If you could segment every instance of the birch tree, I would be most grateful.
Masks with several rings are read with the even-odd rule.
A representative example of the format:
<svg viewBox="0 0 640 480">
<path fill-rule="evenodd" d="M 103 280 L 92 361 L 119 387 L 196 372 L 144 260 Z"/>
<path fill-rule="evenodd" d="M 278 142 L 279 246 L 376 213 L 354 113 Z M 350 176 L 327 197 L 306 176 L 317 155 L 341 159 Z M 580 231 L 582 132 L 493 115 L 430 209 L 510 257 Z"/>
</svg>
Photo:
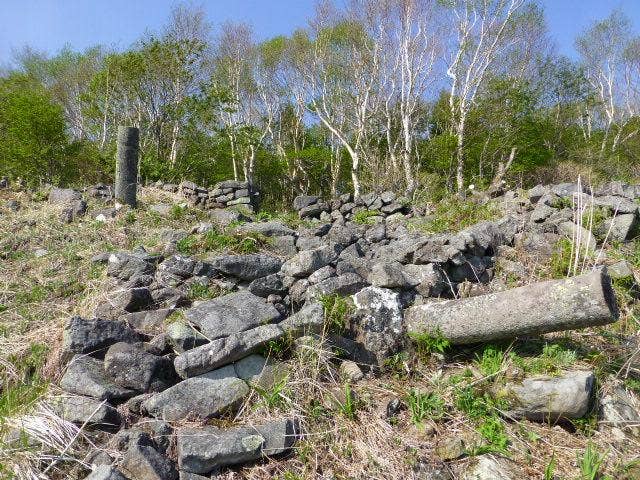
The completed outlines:
<svg viewBox="0 0 640 480">
<path fill-rule="evenodd" d="M 514 21 L 518 10 L 525 4 L 525 0 L 450 0 L 450 7 L 455 35 L 451 57 L 448 62 L 446 74 L 450 81 L 449 104 L 454 134 L 457 140 L 455 153 L 456 169 L 456 183 L 459 193 L 464 187 L 464 147 L 467 119 L 470 110 L 473 106 L 479 91 L 494 63 L 503 49 L 517 40 L 517 31 L 514 27 Z"/>
</svg>

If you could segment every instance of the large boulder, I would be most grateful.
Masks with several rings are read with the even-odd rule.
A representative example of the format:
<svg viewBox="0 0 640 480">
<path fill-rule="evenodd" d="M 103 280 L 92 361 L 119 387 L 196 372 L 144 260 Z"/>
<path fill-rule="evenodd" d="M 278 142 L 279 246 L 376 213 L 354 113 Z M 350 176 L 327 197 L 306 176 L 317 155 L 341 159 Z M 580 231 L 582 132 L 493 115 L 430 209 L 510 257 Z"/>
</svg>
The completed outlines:
<svg viewBox="0 0 640 480">
<path fill-rule="evenodd" d="M 108 264 L 107 271 L 107 275 L 118 279 L 124 281 L 144 275 L 152 275 L 156 272 L 156 267 L 159 257 L 140 252 L 139 253 L 120 252 L 111 254 L 107 257 Z"/>
<path fill-rule="evenodd" d="M 375 262 L 372 266 L 368 276 L 368 280 L 370 284 L 377 287 L 390 288 L 400 288 L 404 289 L 413 287 L 419 284 L 419 282 L 410 276 L 406 275 L 405 271 L 402 264 L 396 261 L 390 262 Z"/>
<path fill-rule="evenodd" d="M 67 369 L 61 380 L 60 385 L 66 391 L 74 394 L 88 396 L 101 400 L 114 401 L 126 399 L 135 395 L 135 391 L 116 384 L 105 372 L 102 361 L 85 355 L 75 355 L 67 367 Z"/>
<path fill-rule="evenodd" d="M 71 189 L 57 188 L 55 187 L 50 190 L 48 198 L 50 204 L 71 204 L 77 201 L 82 200 L 82 196 L 81 192 Z"/>
<path fill-rule="evenodd" d="M 225 295 L 208 301 L 202 302 L 185 312 L 187 320 L 197 326 L 206 337 L 213 340 L 251 329 L 255 327 L 273 322 L 281 316 L 278 310 L 271 304 L 267 303 L 264 299 L 244 290 Z"/>
<path fill-rule="evenodd" d="M 278 258 L 273 256 L 262 254 L 248 254 L 246 255 L 224 255 L 213 258 L 209 260 L 214 269 L 224 274 L 236 277 L 242 280 L 251 281 L 278 272 L 282 265 L 282 261 Z"/>
<path fill-rule="evenodd" d="M 94 313 L 96 317 L 112 320 L 116 320 L 122 315 L 129 313 L 142 311 L 150 308 L 154 305 L 154 300 L 150 291 L 147 287 L 140 287 L 136 288 L 127 288 L 114 291 L 108 294 L 104 302 L 97 306 Z"/>
<path fill-rule="evenodd" d="M 609 241 L 619 241 L 621 242 L 632 239 L 638 235 L 638 220 L 636 214 L 621 214 L 605 221 L 603 227 L 603 234 L 605 235 L 609 233 Z"/>
<path fill-rule="evenodd" d="M 152 416 L 167 421 L 178 421 L 188 419 L 206 419 L 218 416 L 228 411 L 236 409 L 241 403 L 250 390 L 246 383 L 241 379 L 232 377 L 219 379 L 212 379 L 204 375 L 187 379 L 145 400 L 142 404 L 142 409 Z"/>
</svg>

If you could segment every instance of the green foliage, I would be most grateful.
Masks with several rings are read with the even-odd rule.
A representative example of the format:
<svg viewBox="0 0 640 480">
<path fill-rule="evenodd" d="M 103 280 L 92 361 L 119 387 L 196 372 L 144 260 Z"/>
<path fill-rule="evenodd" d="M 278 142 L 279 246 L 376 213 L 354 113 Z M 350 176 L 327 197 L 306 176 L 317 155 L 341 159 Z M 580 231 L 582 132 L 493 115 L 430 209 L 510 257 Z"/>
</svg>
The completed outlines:
<svg viewBox="0 0 640 480">
<path fill-rule="evenodd" d="M 258 385 L 252 385 L 252 387 L 260 396 L 263 404 L 269 409 L 279 409 L 284 407 L 288 402 L 290 394 L 288 387 L 288 376 L 286 376 L 269 386 L 264 388 Z"/>
<path fill-rule="evenodd" d="M 475 447 L 472 454 L 478 455 L 495 452 L 496 453 L 506 454 L 508 450 L 509 440 L 505 430 L 504 422 L 497 416 L 493 415 L 480 422 L 477 430 L 487 442 L 485 444 Z"/>
<path fill-rule="evenodd" d="M 357 224 L 364 225 L 371 225 L 374 221 L 374 217 L 378 216 L 381 214 L 379 210 L 362 210 L 353 215 L 353 222 Z"/>
<path fill-rule="evenodd" d="M 544 480 L 554 480 L 555 478 L 555 470 L 557 462 L 554 454 L 552 456 L 549 462 L 545 468 L 544 475 Z"/>
<path fill-rule="evenodd" d="M 188 292 L 188 297 L 192 300 L 206 300 L 215 298 L 226 294 L 228 291 L 216 285 L 205 285 L 205 284 L 196 282 L 190 285 Z"/>
<path fill-rule="evenodd" d="M 433 213 L 425 218 L 425 221 L 413 223 L 412 226 L 417 229 L 429 233 L 456 232 L 481 221 L 493 220 L 497 217 L 499 213 L 496 207 L 489 203 L 482 204 L 471 201 L 463 200 L 452 196 L 438 202 Z"/>
<path fill-rule="evenodd" d="M 326 328 L 330 331 L 341 333 L 346 327 L 348 318 L 353 309 L 353 305 L 348 297 L 343 297 L 337 294 L 330 295 L 322 295 L 319 300 L 324 309 L 325 321 Z"/>
<path fill-rule="evenodd" d="M 484 376 L 491 376 L 497 374 L 502 368 L 504 357 L 504 352 L 498 348 L 492 345 L 489 345 L 484 347 L 481 357 L 476 354 L 476 364 L 477 366 Z"/>
<path fill-rule="evenodd" d="M 179 252 L 188 255 L 192 255 L 197 253 L 216 252 L 225 251 L 231 253 L 243 254 L 256 253 L 259 249 L 267 244 L 268 238 L 256 233 L 246 235 L 222 233 L 216 230 L 211 230 L 201 235 L 190 235 L 178 241 L 176 247 Z"/>
<path fill-rule="evenodd" d="M 601 468 L 606 456 L 599 453 L 594 445 L 590 441 L 582 455 L 578 454 L 578 463 L 581 475 L 581 480 L 596 480 L 601 478 L 600 473 Z"/>
<path fill-rule="evenodd" d="M 417 426 L 421 424 L 426 418 L 430 418 L 434 420 L 439 420 L 444 416 L 445 410 L 445 405 L 443 400 L 439 395 L 434 392 L 429 392 L 425 393 L 412 389 L 406 399 L 411 417 L 412 422 Z"/>
<path fill-rule="evenodd" d="M 358 403 L 354 393 L 349 383 L 346 383 L 344 387 L 344 402 L 338 402 L 340 410 L 343 416 L 351 420 L 355 420 L 357 416 Z"/>
<path fill-rule="evenodd" d="M 449 340 L 443 336 L 440 330 L 432 332 L 412 333 L 408 334 L 415 346 L 418 354 L 423 357 L 429 356 L 433 353 L 444 353 L 451 345 Z"/>
<path fill-rule="evenodd" d="M 571 267 L 572 253 L 572 241 L 566 238 L 561 238 L 554 247 L 550 261 L 550 271 L 552 278 L 563 278 L 567 276 Z"/>
</svg>

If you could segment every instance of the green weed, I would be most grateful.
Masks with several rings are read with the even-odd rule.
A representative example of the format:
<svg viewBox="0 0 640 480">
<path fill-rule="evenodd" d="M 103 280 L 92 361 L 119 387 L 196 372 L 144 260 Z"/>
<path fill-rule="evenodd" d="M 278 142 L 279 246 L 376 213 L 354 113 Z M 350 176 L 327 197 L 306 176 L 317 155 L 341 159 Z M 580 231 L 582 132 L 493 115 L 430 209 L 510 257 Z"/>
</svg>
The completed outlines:
<svg viewBox="0 0 640 480">
<path fill-rule="evenodd" d="M 354 214 L 353 218 L 353 222 L 357 224 L 364 225 L 372 225 L 375 221 L 374 217 L 380 216 L 381 212 L 378 210 L 361 210 Z"/>
<path fill-rule="evenodd" d="M 434 213 L 423 222 L 411 224 L 416 229 L 429 233 L 456 232 L 474 224 L 483 221 L 494 220 L 500 213 L 497 207 L 489 203 L 484 204 L 480 204 L 470 201 L 466 201 L 454 196 L 451 196 L 441 201 L 436 205 Z"/>
<path fill-rule="evenodd" d="M 417 426 L 422 424 L 423 420 L 427 418 L 438 420 L 444 416 L 445 406 L 443 399 L 437 394 L 433 392 L 423 393 L 412 389 L 407 397 L 407 402 L 408 404 L 412 422 Z"/>
<path fill-rule="evenodd" d="M 601 467 L 607 454 L 601 455 L 590 441 L 582 455 L 578 454 L 578 463 L 581 474 L 581 480 L 596 480 L 600 478 L 600 473 Z"/>
<path fill-rule="evenodd" d="M 207 285 L 200 283 L 193 283 L 189 288 L 188 293 L 188 297 L 192 300 L 206 300 L 215 298 L 223 295 L 229 292 L 225 289 L 218 286 L 212 285 Z"/>
<path fill-rule="evenodd" d="M 349 383 L 346 383 L 344 389 L 344 395 L 345 399 L 344 402 L 339 402 L 338 401 L 341 413 L 347 418 L 351 420 L 355 419 L 357 415 L 357 401 Z"/>
<path fill-rule="evenodd" d="M 285 376 L 280 380 L 267 388 L 263 388 L 258 385 L 252 385 L 252 386 L 260 396 L 264 405 L 270 409 L 277 409 L 285 406 L 288 400 L 287 388 L 288 382 L 288 376 Z"/>
<path fill-rule="evenodd" d="M 339 333 L 343 331 L 346 327 L 348 318 L 353 310 L 353 305 L 348 297 L 343 297 L 334 293 L 333 295 L 324 295 L 319 298 L 320 302 L 324 309 L 325 323 L 327 330 Z"/>
<path fill-rule="evenodd" d="M 497 374 L 502 369 L 502 365 L 504 358 L 504 352 L 493 345 L 487 345 L 484 349 L 481 357 L 476 354 L 476 365 L 483 375 L 488 377 Z"/>
<path fill-rule="evenodd" d="M 423 357 L 429 356 L 433 353 L 444 353 L 451 345 L 449 340 L 443 336 L 440 330 L 437 330 L 433 332 L 411 333 L 409 335 L 415 346 L 418 354 Z"/>
</svg>

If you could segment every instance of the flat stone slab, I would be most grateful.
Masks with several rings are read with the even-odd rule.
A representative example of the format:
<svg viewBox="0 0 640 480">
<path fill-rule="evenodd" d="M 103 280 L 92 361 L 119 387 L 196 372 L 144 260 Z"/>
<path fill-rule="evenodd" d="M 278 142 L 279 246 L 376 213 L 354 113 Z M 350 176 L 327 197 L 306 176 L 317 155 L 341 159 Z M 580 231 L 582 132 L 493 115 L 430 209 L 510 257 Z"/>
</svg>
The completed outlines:
<svg viewBox="0 0 640 480">
<path fill-rule="evenodd" d="M 214 269 L 224 274 L 236 277 L 242 280 L 251 281 L 277 272 L 281 269 L 282 261 L 278 258 L 270 255 L 260 254 L 248 254 L 246 255 L 223 255 L 211 258 L 209 261 Z"/>
<path fill-rule="evenodd" d="M 194 428 L 184 428 L 179 430 L 177 434 L 177 447 L 179 468 L 184 471 L 201 474 L 205 474 L 224 466 L 240 464 L 259 459 L 264 455 L 271 456 L 284 453 L 291 449 L 299 435 L 297 426 L 294 421 L 287 419 L 278 419 L 259 426 L 251 426 L 228 429 L 222 429 L 214 427 Z"/>
<path fill-rule="evenodd" d="M 263 299 L 247 291 L 239 291 L 203 302 L 185 312 L 187 320 L 196 325 L 207 338 L 213 340 L 251 329 L 260 325 L 268 324 L 279 318 L 280 314 L 274 306 Z"/>
<path fill-rule="evenodd" d="M 177 356 L 174 361 L 176 371 L 182 378 L 193 377 L 208 372 L 241 359 L 253 353 L 271 341 L 281 338 L 285 333 L 280 326 L 272 324 L 258 326 L 250 330 L 238 333 L 232 335 L 189 350 Z"/>
<path fill-rule="evenodd" d="M 122 322 L 99 319 L 86 319 L 77 316 L 70 319 L 63 332 L 63 346 L 64 350 L 79 354 L 88 353 L 104 349 L 117 342 L 135 342 L 143 339 L 140 335 Z"/>
<path fill-rule="evenodd" d="M 176 421 L 188 419 L 206 419 L 218 416 L 227 411 L 236 409 L 241 403 L 250 390 L 246 383 L 242 380 L 231 377 L 219 379 L 215 379 L 204 377 L 189 378 L 149 398 L 142 403 L 142 409 L 147 412 L 153 417 L 167 421 Z"/>
</svg>

